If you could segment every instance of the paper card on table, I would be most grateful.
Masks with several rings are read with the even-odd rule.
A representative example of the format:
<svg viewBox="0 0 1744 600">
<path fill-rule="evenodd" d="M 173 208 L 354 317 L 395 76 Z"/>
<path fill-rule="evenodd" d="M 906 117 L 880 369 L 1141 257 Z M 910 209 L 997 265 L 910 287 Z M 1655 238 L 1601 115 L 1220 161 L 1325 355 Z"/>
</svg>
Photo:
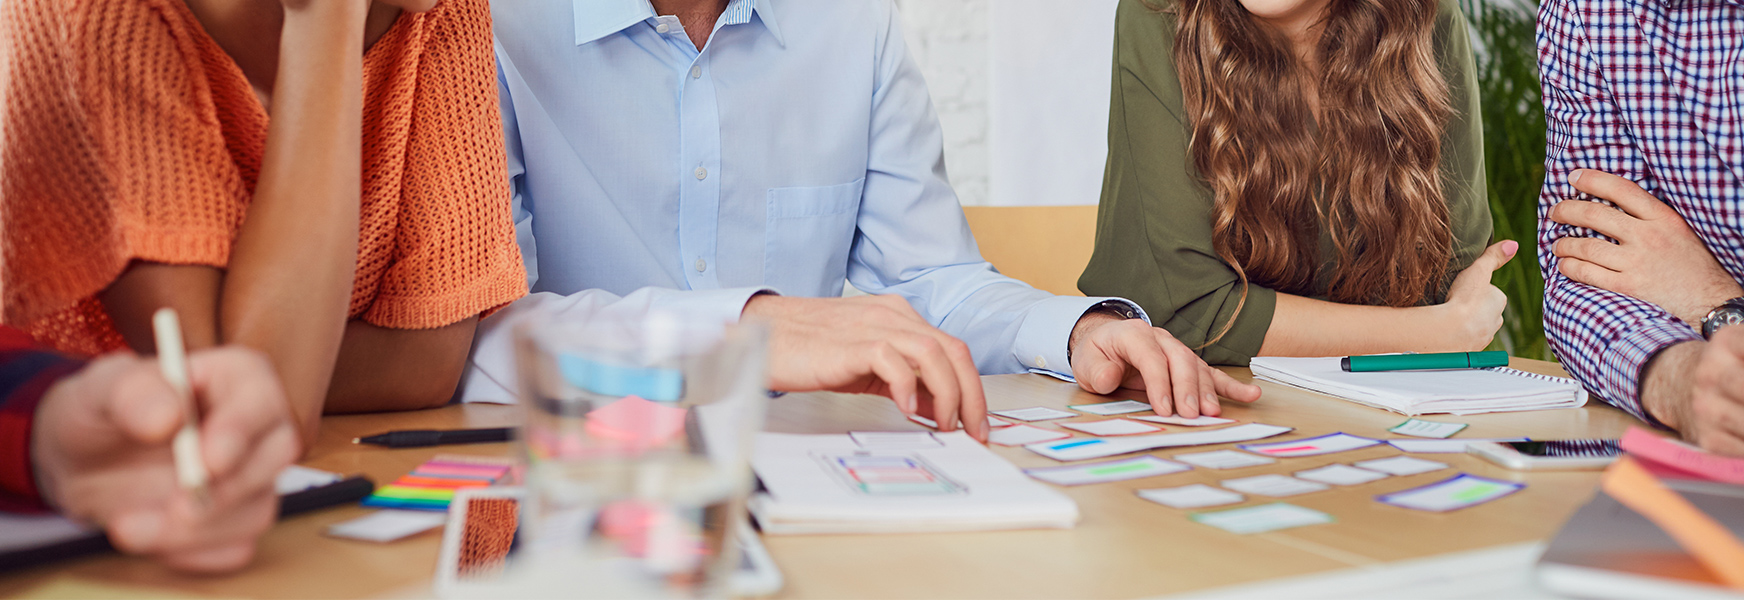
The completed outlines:
<svg viewBox="0 0 1744 600">
<path fill-rule="evenodd" d="M 382 543 L 394 541 L 442 526 L 447 522 L 447 513 L 403 510 L 380 510 L 366 516 L 329 526 L 326 531 L 327 535 L 337 537 Z"/>
<path fill-rule="evenodd" d="M 1189 419 L 1177 416 L 1141 416 L 1130 418 L 1149 422 L 1190 427 L 1200 427 L 1233 423 L 1238 422 L 1232 419 L 1206 416 Z"/>
<path fill-rule="evenodd" d="M 275 481 L 275 492 L 282 496 L 339 482 L 344 478 L 341 474 L 291 464 L 280 472 Z"/>
<path fill-rule="evenodd" d="M 1265 505 L 1192 514 L 1190 518 L 1197 522 L 1238 534 L 1260 533 L 1302 526 L 1330 523 L 1335 521 L 1329 514 L 1284 503 L 1274 503 Z"/>
<path fill-rule="evenodd" d="M 1043 407 L 1032 407 L 1030 408 L 995 411 L 992 414 L 1011 419 L 1028 422 L 1075 417 L 1079 415 L 1069 412 Z"/>
<path fill-rule="evenodd" d="M 1723 524 L 1717 521 L 1679 494 L 1667 488 L 1640 464 L 1626 455 L 1606 470 L 1601 479 L 1602 490 L 1620 503 L 1646 518 L 1666 533 L 1723 582 L 1735 589 L 1744 589 L 1744 544 Z"/>
<path fill-rule="evenodd" d="M 1225 480 L 1219 483 L 1224 487 L 1241 492 L 1258 495 L 1276 497 L 1285 497 L 1328 490 L 1328 485 L 1299 479 L 1283 475 L 1270 474 L 1244 478 Z"/>
<path fill-rule="evenodd" d="M 1105 416 L 1109 416 L 1149 411 L 1153 408 L 1147 403 L 1129 400 L 1124 401 L 1083 405 L 1073 405 L 1067 407 L 1078 411 Z"/>
<path fill-rule="evenodd" d="M 1356 462 L 1355 466 L 1372 471 L 1376 471 L 1398 476 L 1407 476 L 1449 468 L 1447 464 L 1404 456 L 1394 457 Z"/>
<path fill-rule="evenodd" d="M 1390 474 L 1341 464 L 1334 464 L 1319 468 L 1296 472 L 1295 476 L 1301 479 L 1328 484 L 1348 486 L 1366 483 L 1389 477 Z"/>
<path fill-rule="evenodd" d="M 1071 437 L 1068 433 L 1025 425 L 1017 425 L 1009 427 L 994 429 L 989 436 L 990 443 L 1008 446 L 1020 446 Z"/>
<path fill-rule="evenodd" d="M 1045 369 L 1035 368 L 1031 368 L 1027 371 L 1032 374 L 1036 374 L 1045 376 L 1069 383 L 1077 383 L 1077 380 L 1072 375 L 1057 372 Z"/>
<path fill-rule="evenodd" d="M 681 436 L 685 429 L 686 409 L 654 402 L 635 396 L 628 396 L 594 410 L 586 415 L 586 429 L 588 433 L 602 440 L 616 441 L 619 449 L 628 452 L 638 452 L 664 444 Z"/>
<path fill-rule="evenodd" d="M 1070 486 L 1135 479 L 1175 473 L 1190 470 L 1189 466 L 1149 456 L 1142 456 L 1136 458 L 1060 467 L 1025 469 L 1025 473 L 1037 479 L 1059 485 Z"/>
<path fill-rule="evenodd" d="M 1393 427 L 1388 431 L 1399 434 L 1417 437 L 1442 439 L 1451 437 L 1467 427 L 1468 424 L 1436 422 L 1422 420 L 1413 418 Z"/>
<path fill-rule="evenodd" d="M 932 419 L 918 415 L 909 415 L 909 420 L 930 428 L 937 429 L 938 425 L 936 421 Z M 997 428 L 1010 426 L 1014 424 L 1013 422 L 989 415 L 987 421 L 989 428 Z"/>
<path fill-rule="evenodd" d="M 849 437 L 862 448 L 871 449 L 900 449 L 933 448 L 943 447 L 943 443 L 936 438 L 931 432 L 850 432 Z"/>
<path fill-rule="evenodd" d="M 1097 436 L 1112 436 L 1129 435 L 1159 432 L 1158 428 L 1126 419 L 1111 419 L 1099 421 L 1062 423 L 1061 426 L 1070 429 Z"/>
<path fill-rule="evenodd" d="M 1202 484 L 1195 484 L 1186 486 L 1169 488 L 1138 490 L 1137 495 L 1144 499 L 1178 509 L 1188 509 L 1201 508 L 1239 503 L 1246 499 L 1243 495 Z"/>
<path fill-rule="evenodd" d="M 1173 459 L 1204 468 L 1224 470 L 1264 465 L 1275 463 L 1277 459 L 1231 450 L 1214 451 L 1173 455 Z"/>
<path fill-rule="evenodd" d="M 1026 449 L 1054 460 L 1069 461 L 1093 459 L 1151 450 L 1159 448 L 1219 444 L 1256 440 L 1291 432 L 1292 428 L 1253 423 L 1240 425 L 1216 430 L 1178 433 L 1164 433 L 1107 438 L 1072 440 L 1026 445 Z"/>
<path fill-rule="evenodd" d="M 1490 479 L 1462 473 L 1449 479 L 1428 485 L 1376 497 L 1379 502 L 1401 507 L 1432 512 L 1447 512 L 1489 502 L 1514 493 L 1524 488 L 1525 484 Z"/>
<path fill-rule="evenodd" d="M 1402 451 L 1410 453 L 1465 453 L 1467 444 L 1473 442 L 1489 441 L 1494 442 L 1518 442 L 1529 441 L 1525 438 L 1512 438 L 1510 439 L 1448 439 L 1444 440 L 1430 439 L 1396 439 L 1386 441 L 1391 445 Z"/>
<path fill-rule="evenodd" d="M 1376 445 L 1382 441 L 1341 433 L 1335 433 L 1312 438 L 1273 443 L 1241 445 L 1241 449 L 1263 455 L 1277 457 L 1302 457 L 1348 451 Z"/>
<path fill-rule="evenodd" d="M 1681 472 L 1717 481 L 1740 485 L 1744 485 L 1744 459 L 1720 456 L 1672 438 L 1663 437 L 1637 427 L 1633 427 L 1621 438 L 1621 447 L 1630 454 L 1645 461 L 1673 468 Z"/>
</svg>

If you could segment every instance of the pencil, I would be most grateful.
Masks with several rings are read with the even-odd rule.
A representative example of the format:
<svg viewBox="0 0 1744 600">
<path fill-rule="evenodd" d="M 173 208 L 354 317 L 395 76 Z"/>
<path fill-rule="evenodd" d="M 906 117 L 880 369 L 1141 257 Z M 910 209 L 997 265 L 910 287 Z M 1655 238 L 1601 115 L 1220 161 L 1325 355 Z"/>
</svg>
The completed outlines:
<svg viewBox="0 0 1744 600">
<path fill-rule="evenodd" d="M 179 485 L 201 499 L 206 498 L 208 473 L 201 457 L 198 429 L 198 411 L 194 406 L 187 366 L 185 347 L 182 338 L 178 315 L 174 309 L 165 307 L 159 310 L 152 317 L 159 364 L 164 377 L 180 401 L 186 418 L 172 443 L 172 452 Z"/>
</svg>

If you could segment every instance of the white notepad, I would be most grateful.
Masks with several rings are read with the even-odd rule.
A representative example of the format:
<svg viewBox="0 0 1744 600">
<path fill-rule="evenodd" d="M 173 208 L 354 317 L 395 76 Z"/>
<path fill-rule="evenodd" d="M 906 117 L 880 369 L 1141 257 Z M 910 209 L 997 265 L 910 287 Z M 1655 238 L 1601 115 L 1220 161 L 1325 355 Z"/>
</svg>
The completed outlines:
<svg viewBox="0 0 1744 600">
<path fill-rule="evenodd" d="M 758 434 L 752 465 L 768 492 L 754 495 L 748 507 L 766 534 L 796 534 L 928 532 L 1072 527 L 1079 515 L 1075 502 L 1061 493 L 1024 475 L 1020 470 L 963 432 L 937 433 L 941 448 L 867 451 L 846 435 Z"/>
<path fill-rule="evenodd" d="M 1444 413 L 1460 415 L 1583 407 L 1588 394 L 1576 380 L 1535 374 L 1503 367 L 1486 369 L 1399 371 L 1350 373 L 1342 370 L 1339 357 L 1314 358 L 1257 357 L 1249 364 L 1255 377 L 1320 393 L 1409 416 Z"/>
</svg>

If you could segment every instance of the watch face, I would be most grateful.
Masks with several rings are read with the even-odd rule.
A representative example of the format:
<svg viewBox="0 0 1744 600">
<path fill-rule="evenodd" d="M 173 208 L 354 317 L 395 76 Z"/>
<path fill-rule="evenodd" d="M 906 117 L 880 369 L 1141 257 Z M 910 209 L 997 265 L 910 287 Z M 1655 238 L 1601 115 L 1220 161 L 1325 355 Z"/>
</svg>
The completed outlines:
<svg viewBox="0 0 1744 600">
<path fill-rule="evenodd" d="M 1702 324 L 1704 337 L 1710 337 L 1721 328 L 1734 325 L 1744 324 L 1744 306 L 1729 304 L 1714 310 Z"/>
</svg>

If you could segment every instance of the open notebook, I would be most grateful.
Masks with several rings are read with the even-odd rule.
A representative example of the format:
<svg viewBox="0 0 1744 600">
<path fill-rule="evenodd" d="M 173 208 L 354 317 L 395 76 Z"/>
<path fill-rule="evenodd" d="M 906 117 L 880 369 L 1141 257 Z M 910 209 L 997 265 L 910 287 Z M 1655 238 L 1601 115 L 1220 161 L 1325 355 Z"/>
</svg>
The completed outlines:
<svg viewBox="0 0 1744 600">
<path fill-rule="evenodd" d="M 1410 416 L 1444 413 L 1459 415 L 1499 412 L 1539 410 L 1580 407 L 1586 403 L 1587 393 L 1578 382 L 1572 379 L 1535 374 L 1504 367 L 1484 369 L 1401 371 L 1353 373 L 1342 371 L 1339 357 L 1306 358 L 1256 357 L 1251 362 L 1251 370 L 1257 378 L 1301 388 Z"/>
<path fill-rule="evenodd" d="M 900 533 L 1073 527 L 1079 516 L 1076 504 L 1068 497 L 1033 480 L 961 431 L 949 433 L 909 432 L 856 433 L 851 435 L 803 435 L 763 433 L 758 438 L 752 466 L 768 491 L 753 496 L 748 507 L 765 534 Z"/>
</svg>

